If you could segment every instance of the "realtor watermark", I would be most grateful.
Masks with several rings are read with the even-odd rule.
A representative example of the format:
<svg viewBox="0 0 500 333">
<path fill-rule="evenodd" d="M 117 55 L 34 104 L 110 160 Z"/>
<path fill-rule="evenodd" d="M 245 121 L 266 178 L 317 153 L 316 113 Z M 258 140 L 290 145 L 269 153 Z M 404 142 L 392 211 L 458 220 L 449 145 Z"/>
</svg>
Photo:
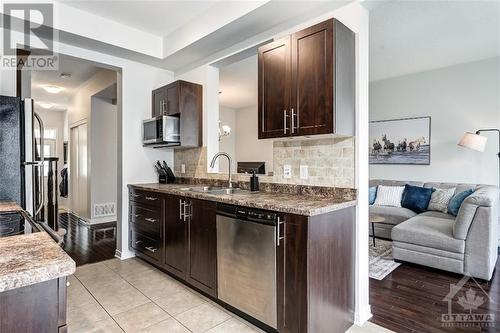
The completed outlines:
<svg viewBox="0 0 500 333">
<path fill-rule="evenodd" d="M 4 3 L 2 7 L 3 11 L 3 35 L 2 54 L 0 54 L 0 69 L 54 70 L 58 70 L 59 64 L 59 58 L 54 49 L 56 39 L 58 35 L 56 30 L 53 28 L 54 16 L 53 3 Z"/>
<path fill-rule="evenodd" d="M 443 300 L 448 303 L 448 312 L 441 315 L 442 327 L 471 328 L 486 328 L 495 326 L 495 314 L 488 312 L 480 307 L 487 302 L 493 302 L 489 295 L 473 277 L 466 275 L 456 284 L 450 284 L 450 291 Z M 465 284 L 470 280 L 474 283 Z"/>
</svg>

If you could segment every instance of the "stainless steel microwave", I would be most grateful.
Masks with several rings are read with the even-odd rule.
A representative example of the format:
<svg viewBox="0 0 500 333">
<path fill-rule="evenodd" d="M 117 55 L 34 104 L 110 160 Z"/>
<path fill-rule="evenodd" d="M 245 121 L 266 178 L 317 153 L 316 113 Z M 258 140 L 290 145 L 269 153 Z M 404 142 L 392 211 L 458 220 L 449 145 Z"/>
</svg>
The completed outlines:
<svg viewBox="0 0 500 333">
<path fill-rule="evenodd" d="M 180 146 L 180 122 L 178 117 L 168 116 L 161 116 L 149 119 L 143 121 L 143 145 L 146 146 L 158 147 L 175 146 Z"/>
</svg>

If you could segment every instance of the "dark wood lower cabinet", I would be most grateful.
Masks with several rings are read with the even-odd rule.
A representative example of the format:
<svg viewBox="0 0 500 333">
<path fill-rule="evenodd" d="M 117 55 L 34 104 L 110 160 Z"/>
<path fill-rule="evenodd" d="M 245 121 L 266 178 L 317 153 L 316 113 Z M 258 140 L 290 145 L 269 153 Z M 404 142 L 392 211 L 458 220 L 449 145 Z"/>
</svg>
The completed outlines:
<svg viewBox="0 0 500 333">
<path fill-rule="evenodd" d="M 29 286 L 23 287 L 0 293 L 0 333 L 12 333 L 16 332 L 29 333 L 44 333 L 67 332 L 66 319 L 67 277 L 47 281 Z"/>
<path fill-rule="evenodd" d="M 190 213 L 188 235 L 189 255 L 189 259 L 187 277 L 187 282 L 200 289 L 212 296 L 216 297 L 217 293 L 217 259 L 216 204 L 213 202 L 192 199 L 190 202 Z"/>
<path fill-rule="evenodd" d="M 276 237 L 278 333 L 331 333 L 344 332 L 352 325 L 354 313 L 354 243 L 355 206 L 344 209 L 311 217 L 288 214 L 281 214 Z M 142 195 L 140 202 L 134 202 L 131 196 L 131 212 L 138 214 L 161 218 L 162 226 L 158 229 L 156 227 L 138 228 L 137 224 L 146 223 L 144 216 L 130 217 L 132 249 L 142 258 L 171 274 L 179 280 L 198 290 L 223 306 L 241 315 L 267 331 L 276 332 L 271 328 L 237 311 L 232 307 L 217 299 L 217 257 L 216 202 L 193 199 L 166 194 L 162 194 L 160 201 L 154 201 L 154 205 L 144 206 L 144 198 L 154 196 Z M 148 251 L 146 246 L 160 249 L 160 253 Z M 162 234 L 155 238 L 156 230 L 162 230 Z"/>
</svg>

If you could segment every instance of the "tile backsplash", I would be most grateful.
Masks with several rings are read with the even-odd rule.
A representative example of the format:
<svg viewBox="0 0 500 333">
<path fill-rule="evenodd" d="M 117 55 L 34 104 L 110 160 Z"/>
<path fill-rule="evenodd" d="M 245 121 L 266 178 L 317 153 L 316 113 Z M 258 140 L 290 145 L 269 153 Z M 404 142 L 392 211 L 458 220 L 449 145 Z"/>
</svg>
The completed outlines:
<svg viewBox="0 0 500 333">
<path fill-rule="evenodd" d="M 273 150 L 274 176 L 259 176 L 260 182 L 276 183 L 354 188 L 354 171 L 355 167 L 354 138 L 350 137 L 332 138 L 279 141 L 274 141 Z M 176 150 L 174 154 L 174 172 L 177 176 L 201 178 L 226 179 L 227 175 L 207 173 L 207 152 L 206 147 Z M 300 165 L 307 165 L 308 173 L 308 179 L 300 179 Z M 292 174 L 291 178 L 284 178 L 283 170 L 285 165 L 291 165 Z M 243 180 L 248 180 L 248 175 L 233 174 L 234 181 Z M 181 164 L 185 164 L 186 172 L 181 174 Z"/>
</svg>

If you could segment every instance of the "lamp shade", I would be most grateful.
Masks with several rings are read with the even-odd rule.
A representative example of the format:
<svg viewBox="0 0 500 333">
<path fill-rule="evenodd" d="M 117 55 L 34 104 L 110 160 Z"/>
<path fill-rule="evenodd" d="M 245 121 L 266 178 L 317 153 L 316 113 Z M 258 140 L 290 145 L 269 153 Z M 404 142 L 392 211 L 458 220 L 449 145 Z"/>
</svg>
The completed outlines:
<svg viewBox="0 0 500 333">
<path fill-rule="evenodd" d="M 484 152 L 486 146 L 487 138 L 478 134 L 467 132 L 463 135 L 463 136 L 458 144 L 460 146 L 471 149 L 481 152 Z"/>
</svg>

